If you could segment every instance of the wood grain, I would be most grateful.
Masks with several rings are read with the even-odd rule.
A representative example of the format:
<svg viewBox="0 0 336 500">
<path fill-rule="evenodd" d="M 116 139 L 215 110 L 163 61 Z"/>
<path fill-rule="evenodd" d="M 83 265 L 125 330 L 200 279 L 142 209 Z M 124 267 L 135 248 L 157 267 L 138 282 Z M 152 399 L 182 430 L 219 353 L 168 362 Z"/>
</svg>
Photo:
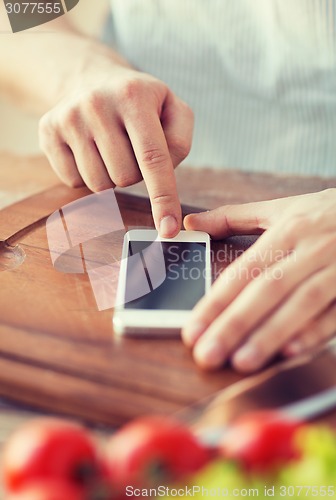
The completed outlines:
<svg viewBox="0 0 336 500">
<path fill-rule="evenodd" d="M 21 201 L 2 210 L 0 214 L 0 240 L 10 238 L 9 244 L 20 246 L 26 257 L 21 266 L 0 273 L 0 395 L 40 408 L 75 416 L 91 422 L 118 425 L 133 417 L 150 412 L 170 414 L 237 381 L 240 377 L 228 367 L 216 373 L 203 373 L 194 365 L 190 353 L 178 339 L 121 339 L 114 336 L 112 328 L 112 310 L 98 312 L 87 275 L 62 274 L 52 267 L 46 238 L 45 217 L 60 207 L 88 193 L 85 189 L 73 190 L 57 184 L 53 175 L 44 174 L 43 181 L 35 183 L 30 193 L 21 191 Z M 274 176 L 254 175 L 231 171 L 193 170 L 184 166 L 177 174 L 181 200 L 189 206 L 209 208 L 222 204 L 265 199 L 317 190 L 336 185 L 335 180 L 284 178 Z M 126 226 L 153 227 L 148 200 L 131 197 L 131 193 L 144 193 L 141 185 L 118 193 L 119 203 Z M 38 158 L 24 160 L 0 155 L 0 169 L 6 169 L 10 187 L 12 178 L 20 169 L 26 177 L 29 172 L 47 169 L 46 163 Z M 233 238 L 224 243 L 216 243 L 215 250 L 228 244 L 237 249 L 246 248 L 251 241 L 247 238 Z M 27 194 L 42 192 L 44 187 L 50 188 L 43 193 L 27 198 Z M 19 198 L 13 193 L 13 200 Z"/>
</svg>

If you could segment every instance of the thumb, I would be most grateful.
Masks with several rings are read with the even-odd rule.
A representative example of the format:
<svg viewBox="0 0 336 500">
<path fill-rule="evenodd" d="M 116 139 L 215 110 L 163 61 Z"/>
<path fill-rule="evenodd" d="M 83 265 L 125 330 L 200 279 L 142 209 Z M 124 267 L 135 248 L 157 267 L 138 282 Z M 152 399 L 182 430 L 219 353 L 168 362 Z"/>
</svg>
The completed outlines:
<svg viewBox="0 0 336 500">
<path fill-rule="evenodd" d="M 238 205 L 229 205 L 220 207 L 210 211 L 187 215 L 184 219 L 184 225 L 187 230 L 198 230 L 207 232 L 215 239 L 219 239 L 234 235 L 245 235 L 260 234 L 265 230 L 269 228 L 271 224 L 271 217 L 274 213 L 274 206 L 273 201 L 264 201 L 262 202 L 250 203 Z"/>
</svg>

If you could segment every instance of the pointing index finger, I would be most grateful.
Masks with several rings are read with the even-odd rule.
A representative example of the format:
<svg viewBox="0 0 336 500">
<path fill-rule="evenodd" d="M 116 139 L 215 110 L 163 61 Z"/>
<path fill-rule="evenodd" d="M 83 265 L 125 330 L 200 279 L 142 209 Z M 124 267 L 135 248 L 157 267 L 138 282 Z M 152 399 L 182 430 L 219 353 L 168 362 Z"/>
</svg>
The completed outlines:
<svg viewBox="0 0 336 500">
<path fill-rule="evenodd" d="M 155 225 L 161 236 L 166 238 L 173 237 L 179 232 L 181 225 L 181 208 L 178 195 L 174 170 L 163 129 L 158 115 L 154 114 L 149 114 L 137 119 L 133 119 L 125 124 L 138 164 L 149 193 Z"/>
</svg>

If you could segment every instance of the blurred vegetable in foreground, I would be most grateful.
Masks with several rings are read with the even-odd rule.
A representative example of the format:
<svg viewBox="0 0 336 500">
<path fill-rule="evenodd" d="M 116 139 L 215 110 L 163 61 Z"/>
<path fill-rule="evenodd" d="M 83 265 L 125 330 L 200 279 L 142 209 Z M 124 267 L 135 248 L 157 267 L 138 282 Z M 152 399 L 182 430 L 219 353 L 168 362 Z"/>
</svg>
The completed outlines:
<svg viewBox="0 0 336 500">
<path fill-rule="evenodd" d="M 177 421 L 162 417 L 145 417 L 129 423 L 113 435 L 107 445 L 107 465 L 116 484 L 117 489 L 124 492 L 127 485 L 139 487 L 149 487 L 176 482 L 205 466 L 210 461 L 210 452 L 198 442 L 190 430 Z"/>
<path fill-rule="evenodd" d="M 285 498 L 303 498 L 307 499 L 336 498 L 336 435 L 331 429 L 321 426 L 307 425 L 297 430 L 295 437 L 297 448 L 301 456 L 299 460 L 295 458 L 290 460 L 275 471 L 265 473 L 247 472 L 243 464 L 236 461 L 230 461 L 219 458 L 211 463 L 200 472 L 189 479 L 189 485 L 195 493 L 192 497 L 196 500 L 206 497 L 214 496 L 241 499 L 252 496 L 264 499 L 273 498 L 277 500 Z M 186 498 L 191 497 L 187 494 L 178 498 Z"/>
<path fill-rule="evenodd" d="M 225 458 L 236 461 L 247 471 L 265 473 L 276 469 L 286 462 L 300 458 L 300 451 L 297 445 L 295 437 L 298 430 L 303 424 L 302 422 L 289 418 L 277 411 L 260 411 L 258 412 L 252 412 L 245 415 L 232 424 L 218 445 L 220 454 Z"/>
<path fill-rule="evenodd" d="M 14 433 L 7 444 L 3 459 L 3 476 L 8 495 L 5 500 L 123 500 L 131 496 L 156 496 L 171 498 L 186 498 L 223 497 L 240 499 L 253 496 L 264 499 L 301 498 L 309 499 L 332 498 L 336 500 L 336 434 L 327 427 L 304 424 L 288 419 L 282 414 L 275 412 L 255 412 L 238 419 L 214 448 L 210 449 L 199 441 L 187 427 L 170 418 L 153 416 L 141 418 L 127 424 L 111 436 L 105 443 L 105 449 L 101 450 L 96 441 L 85 427 L 60 419 L 38 419 L 30 422 Z"/>
<path fill-rule="evenodd" d="M 100 465 L 95 443 L 85 428 L 73 423 L 59 419 L 46 418 L 30 421 L 15 432 L 5 448 L 3 459 L 3 475 L 6 488 L 10 491 L 17 491 L 27 482 L 50 479 L 57 479 L 70 482 L 75 486 L 84 486 L 100 474 Z"/>
</svg>

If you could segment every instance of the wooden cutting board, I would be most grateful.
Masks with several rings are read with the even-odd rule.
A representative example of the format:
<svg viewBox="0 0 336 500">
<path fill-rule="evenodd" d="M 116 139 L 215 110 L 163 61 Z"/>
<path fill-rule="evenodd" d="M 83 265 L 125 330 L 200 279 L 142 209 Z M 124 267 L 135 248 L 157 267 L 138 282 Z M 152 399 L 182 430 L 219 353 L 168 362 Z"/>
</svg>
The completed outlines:
<svg viewBox="0 0 336 500">
<path fill-rule="evenodd" d="M 23 226 L 24 230 L 10 240 L 11 245 L 19 245 L 12 250 L 19 256 L 25 254 L 22 264 L 15 268 L 0 273 L 0 395 L 45 409 L 66 413 L 92 421 L 110 424 L 119 424 L 132 417 L 148 412 L 171 413 L 237 379 L 236 375 L 228 371 L 217 374 L 203 374 L 195 367 L 189 352 L 182 345 L 179 339 L 122 339 L 113 337 L 112 322 L 112 310 L 98 312 L 87 275 L 64 274 L 55 270 L 51 264 L 47 242 L 44 216 L 80 196 L 88 194 L 87 190 L 73 191 L 62 186 L 5 209 L 2 213 L 2 231 L 9 235 Z M 148 201 L 139 202 L 130 196 L 119 195 L 119 202 L 125 223 L 142 226 L 153 226 Z M 2 254 L 7 251 L 7 260 L 2 256 L 2 262 L 10 262 L 8 247 L 2 249 Z M 35 218 L 43 219 L 29 226 Z"/>
<path fill-rule="evenodd" d="M 114 336 L 112 328 L 112 310 L 98 312 L 87 275 L 64 274 L 55 270 L 51 264 L 46 237 L 45 217 L 60 207 L 88 193 L 85 189 L 72 190 L 62 186 L 56 186 L 44 193 L 19 202 L 1 211 L 0 240 L 20 231 L 10 240 L 11 248 L 0 246 L 0 269 L 4 269 L 11 260 L 13 250 L 22 262 L 18 267 L 0 271 L 0 395 L 40 408 L 75 416 L 91 422 L 118 425 L 133 417 L 147 413 L 170 414 L 237 381 L 240 377 L 228 368 L 216 373 L 203 373 L 194 365 L 190 353 L 178 339 L 121 339 Z M 225 201 L 233 202 L 267 198 L 328 187 L 331 183 L 319 180 L 309 182 L 306 187 L 299 182 L 292 184 L 286 178 L 281 182 L 271 177 L 263 176 L 264 184 L 260 184 L 261 177 L 238 174 L 227 175 L 227 182 L 219 185 L 219 176 L 208 171 L 207 194 L 202 196 L 203 175 L 197 175 L 201 195 L 196 204 L 209 207 Z M 125 225 L 152 227 L 153 223 L 148 202 L 119 192 L 118 199 Z M 189 179 L 190 171 L 184 170 L 180 176 L 180 184 L 188 185 L 186 202 L 195 202 L 196 176 Z M 249 244 L 245 239 L 234 239 L 229 242 L 238 249 Z"/>
</svg>

